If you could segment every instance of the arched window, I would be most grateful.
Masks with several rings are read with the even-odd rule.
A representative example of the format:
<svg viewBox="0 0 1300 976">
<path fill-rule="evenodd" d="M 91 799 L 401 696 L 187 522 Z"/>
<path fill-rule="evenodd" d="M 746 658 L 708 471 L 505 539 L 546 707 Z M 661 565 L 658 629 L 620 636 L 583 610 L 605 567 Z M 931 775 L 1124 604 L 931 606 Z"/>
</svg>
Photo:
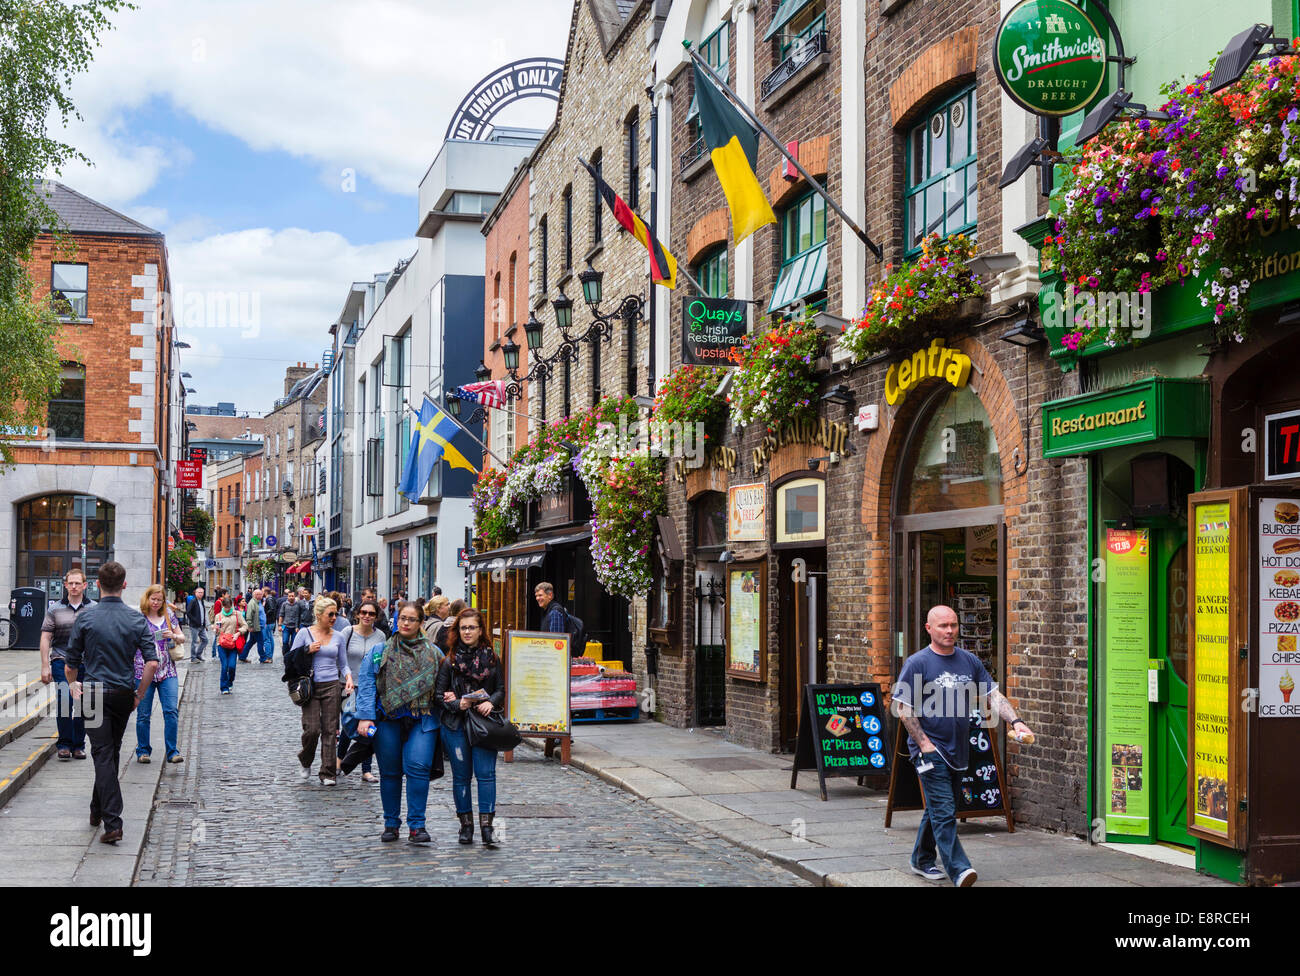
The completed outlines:
<svg viewBox="0 0 1300 976">
<path fill-rule="evenodd" d="M 31 499 L 17 505 L 18 532 L 16 585 L 41 588 L 53 601 L 63 597 L 63 575 L 73 568 L 81 569 L 87 577 L 89 598 L 99 599 L 95 581 L 100 566 L 113 557 L 115 530 L 115 509 L 113 505 L 90 496 L 56 494 Z"/>
<path fill-rule="evenodd" d="M 912 515 L 1002 504 L 1001 465 L 998 445 L 987 412 L 977 396 L 968 388 L 960 388 L 940 397 L 929 416 L 923 433 L 913 438 L 902 466 L 897 515 Z"/>
<path fill-rule="evenodd" d="M 918 252 L 923 238 L 933 232 L 945 237 L 955 233 L 974 233 L 977 221 L 978 188 L 976 168 L 975 89 L 971 87 L 938 103 L 909 131 L 905 152 L 905 254 L 909 257 Z"/>
</svg>

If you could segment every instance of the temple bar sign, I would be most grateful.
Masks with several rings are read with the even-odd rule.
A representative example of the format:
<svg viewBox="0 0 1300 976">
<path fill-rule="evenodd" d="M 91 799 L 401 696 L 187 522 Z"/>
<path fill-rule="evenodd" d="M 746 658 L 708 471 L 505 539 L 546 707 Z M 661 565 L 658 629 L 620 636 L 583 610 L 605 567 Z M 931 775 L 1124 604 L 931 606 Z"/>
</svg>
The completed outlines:
<svg viewBox="0 0 1300 976">
<path fill-rule="evenodd" d="M 564 61 L 552 58 L 530 58 L 517 61 L 499 68 L 480 80 L 461 102 L 452 117 L 444 139 L 479 141 L 485 139 L 491 131 L 491 119 L 505 107 L 520 99 L 540 97 L 559 102 Z"/>
</svg>

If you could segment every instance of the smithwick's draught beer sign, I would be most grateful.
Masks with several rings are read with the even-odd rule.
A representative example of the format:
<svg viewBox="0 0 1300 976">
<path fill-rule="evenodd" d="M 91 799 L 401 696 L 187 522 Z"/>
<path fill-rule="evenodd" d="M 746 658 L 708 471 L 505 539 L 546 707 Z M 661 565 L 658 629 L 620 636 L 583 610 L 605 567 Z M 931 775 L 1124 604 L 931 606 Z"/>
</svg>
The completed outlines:
<svg viewBox="0 0 1300 976">
<path fill-rule="evenodd" d="M 688 364 L 722 366 L 739 366 L 741 359 L 742 345 L 748 333 L 748 302 L 700 296 L 683 299 L 683 362 Z"/>
<path fill-rule="evenodd" d="M 1107 64 L 1104 35 L 1080 8 L 1066 0 L 1025 0 L 1010 11 L 1002 21 L 994 42 L 994 67 L 999 83 L 1014 101 L 1032 113 L 1049 116 L 1065 116 L 1080 110 L 1096 96 L 1105 81 Z"/>
</svg>

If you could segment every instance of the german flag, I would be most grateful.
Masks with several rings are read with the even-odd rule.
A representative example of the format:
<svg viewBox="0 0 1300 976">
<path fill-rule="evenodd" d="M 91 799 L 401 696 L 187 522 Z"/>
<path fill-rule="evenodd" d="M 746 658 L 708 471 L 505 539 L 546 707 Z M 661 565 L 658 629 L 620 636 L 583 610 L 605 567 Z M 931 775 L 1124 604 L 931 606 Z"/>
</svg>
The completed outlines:
<svg viewBox="0 0 1300 976">
<path fill-rule="evenodd" d="M 731 212 L 734 240 L 738 244 L 765 224 L 776 222 L 776 217 L 757 177 L 758 133 L 730 103 L 726 97 L 703 72 L 697 63 L 694 68 L 694 84 L 702 133 Z"/>
<path fill-rule="evenodd" d="M 646 247 L 649 255 L 652 281 L 674 290 L 677 260 L 651 235 L 647 225 L 615 192 L 594 170 L 585 160 L 580 158 L 580 162 L 593 178 L 602 197 L 611 210 L 615 219 L 621 227 L 631 232 L 640 243 Z"/>
</svg>

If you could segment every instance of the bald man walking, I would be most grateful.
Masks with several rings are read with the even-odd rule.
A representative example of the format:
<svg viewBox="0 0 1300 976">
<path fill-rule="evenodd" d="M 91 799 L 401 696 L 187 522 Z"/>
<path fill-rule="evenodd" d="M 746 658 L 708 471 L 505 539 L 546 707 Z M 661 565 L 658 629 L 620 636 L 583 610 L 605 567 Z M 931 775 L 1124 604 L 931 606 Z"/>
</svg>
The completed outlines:
<svg viewBox="0 0 1300 976">
<path fill-rule="evenodd" d="M 894 711 L 907 731 L 909 752 L 924 790 L 925 805 L 911 859 L 911 871 L 931 881 L 941 881 L 946 875 L 958 888 L 974 885 L 978 877 L 963 849 L 956 831 L 956 797 L 969 763 L 971 713 L 986 708 L 1006 721 L 1010 727 L 1023 726 L 1022 732 L 1030 731 L 1013 709 L 976 655 L 957 647 L 958 617 L 951 607 L 939 605 L 928 611 L 926 628 L 932 642 L 907 659 L 891 692 Z M 936 854 L 942 857 L 946 873 L 937 867 Z"/>
</svg>

